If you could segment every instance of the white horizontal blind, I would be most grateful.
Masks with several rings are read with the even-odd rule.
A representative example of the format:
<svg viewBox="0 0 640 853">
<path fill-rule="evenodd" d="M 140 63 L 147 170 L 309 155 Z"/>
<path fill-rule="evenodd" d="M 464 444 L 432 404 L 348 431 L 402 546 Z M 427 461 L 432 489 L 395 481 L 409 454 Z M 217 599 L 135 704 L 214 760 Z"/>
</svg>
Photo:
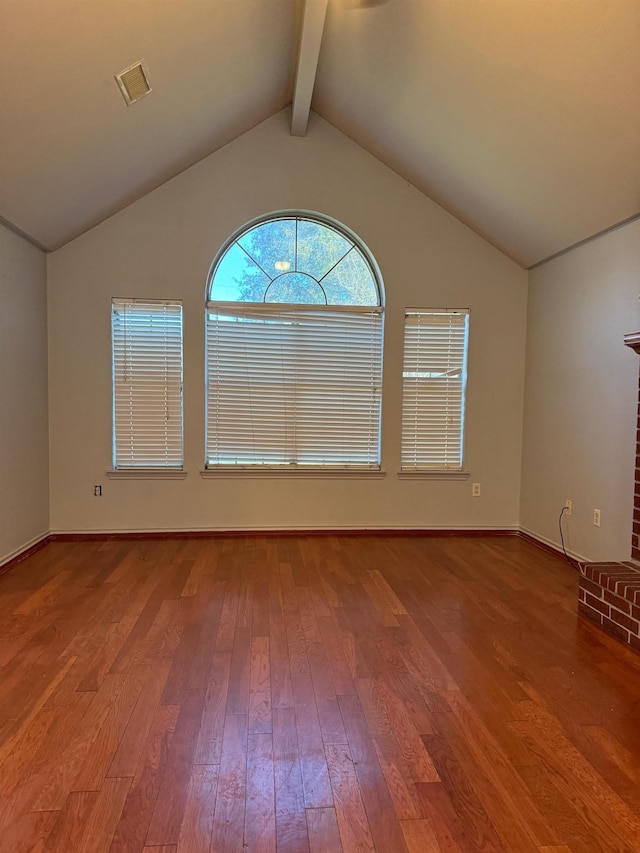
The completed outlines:
<svg viewBox="0 0 640 853">
<path fill-rule="evenodd" d="M 210 303 L 207 312 L 207 467 L 228 466 L 378 468 L 381 397 L 382 314 L 380 309 L 275 305 L 221 304 Z"/>
<path fill-rule="evenodd" d="M 175 302 L 113 299 L 112 304 L 114 469 L 151 468 L 180 468 L 183 464 L 182 339 L 182 305 Z"/>
<path fill-rule="evenodd" d="M 406 311 L 405 325 L 403 379 L 402 440 L 402 470 L 435 470 L 444 469 L 461 470 L 463 455 L 464 400 L 465 395 L 468 328 L 468 311 L 416 311 Z"/>
</svg>

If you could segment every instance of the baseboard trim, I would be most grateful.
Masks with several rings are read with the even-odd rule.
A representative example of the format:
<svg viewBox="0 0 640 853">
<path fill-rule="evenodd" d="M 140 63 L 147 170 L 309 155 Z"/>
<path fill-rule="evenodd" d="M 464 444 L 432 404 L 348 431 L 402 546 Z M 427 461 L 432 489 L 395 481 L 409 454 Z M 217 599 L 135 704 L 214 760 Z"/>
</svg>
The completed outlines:
<svg viewBox="0 0 640 853">
<path fill-rule="evenodd" d="M 147 530 L 111 531 L 51 531 L 40 536 L 6 558 L 0 565 L 0 575 L 8 571 L 52 542 L 113 541 L 141 540 L 206 539 L 247 536 L 256 537 L 313 536 L 348 536 L 371 537 L 375 536 L 450 537 L 480 538 L 485 537 L 518 537 L 553 555 L 566 559 L 564 552 L 555 543 L 527 529 L 514 527 L 499 528 L 344 528 L 255 528 Z M 567 555 L 579 565 L 589 563 L 589 559 L 568 550 Z"/>
<path fill-rule="evenodd" d="M 567 560 L 567 556 L 577 564 L 574 568 L 579 569 L 581 565 L 590 562 L 586 558 L 567 549 L 566 553 L 556 544 L 542 536 L 524 528 L 520 528 L 519 534 L 521 538 L 540 548 L 541 549 Z"/>
<path fill-rule="evenodd" d="M 0 564 L 0 575 L 14 567 L 15 565 L 31 556 L 46 546 L 52 539 L 52 535 L 48 532 L 41 535 L 6 557 Z"/>
<path fill-rule="evenodd" d="M 182 529 L 166 530 L 98 531 L 51 532 L 50 541 L 63 542 L 149 539 L 154 540 L 179 539 L 197 539 L 248 536 L 255 537 L 308 536 L 335 536 L 339 535 L 358 536 L 386 536 L 451 537 L 457 536 L 474 537 L 519 536 L 518 528 L 331 528 L 227 528 L 229 529 L 186 530 Z"/>
</svg>

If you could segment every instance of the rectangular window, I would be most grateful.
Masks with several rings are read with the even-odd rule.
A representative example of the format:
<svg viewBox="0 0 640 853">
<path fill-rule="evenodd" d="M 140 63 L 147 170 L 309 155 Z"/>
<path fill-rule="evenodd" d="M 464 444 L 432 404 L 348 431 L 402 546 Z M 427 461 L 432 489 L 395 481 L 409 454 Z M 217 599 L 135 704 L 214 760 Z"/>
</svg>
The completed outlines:
<svg viewBox="0 0 640 853">
<path fill-rule="evenodd" d="M 112 299 L 113 403 L 113 469 L 154 469 L 181 468 L 183 464 L 183 401 L 182 306 L 179 302 Z"/>
<path fill-rule="evenodd" d="M 405 312 L 401 466 L 403 471 L 461 470 L 463 461 L 463 437 L 469 312 L 465 310 L 449 311 L 412 310 Z"/>
<path fill-rule="evenodd" d="M 207 312 L 207 430 L 206 467 L 323 468 L 379 468 L 382 349 L 382 309 L 327 306 L 318 308 L 278 305 L 237 303 L 227 306 L 211 304 Z"/>
</svg>

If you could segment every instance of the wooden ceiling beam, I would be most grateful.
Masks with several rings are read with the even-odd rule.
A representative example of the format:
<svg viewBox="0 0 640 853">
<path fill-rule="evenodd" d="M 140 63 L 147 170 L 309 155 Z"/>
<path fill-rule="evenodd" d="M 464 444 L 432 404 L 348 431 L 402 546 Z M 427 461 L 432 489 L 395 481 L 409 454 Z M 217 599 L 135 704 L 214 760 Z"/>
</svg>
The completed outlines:
<svg viewBox="0 0 640 853">
<path fill-rule="evenodd" d="M 305 0 L 302 26 L 301 31 L 293 99 L 292 106 L 292 113 L 291 136 L 305 136 L 307 128 L 326 14 L 328 4 L 328 0 Z"/>
</svg>

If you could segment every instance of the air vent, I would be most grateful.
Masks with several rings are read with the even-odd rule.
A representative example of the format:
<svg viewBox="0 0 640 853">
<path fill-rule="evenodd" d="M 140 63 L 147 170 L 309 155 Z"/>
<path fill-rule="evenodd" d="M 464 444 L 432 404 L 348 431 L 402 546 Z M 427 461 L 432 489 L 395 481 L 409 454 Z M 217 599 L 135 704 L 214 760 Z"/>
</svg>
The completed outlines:
<svg viewBox="0 0 640 853">
<path fill-rule="evenodd" d="M 115 78 L 127 104 L 130 105 L 152 91 L 151 87 L 148 80 L 148 74 L 142 60 L 132 65 L 116 75 Z"/>
</svg>

